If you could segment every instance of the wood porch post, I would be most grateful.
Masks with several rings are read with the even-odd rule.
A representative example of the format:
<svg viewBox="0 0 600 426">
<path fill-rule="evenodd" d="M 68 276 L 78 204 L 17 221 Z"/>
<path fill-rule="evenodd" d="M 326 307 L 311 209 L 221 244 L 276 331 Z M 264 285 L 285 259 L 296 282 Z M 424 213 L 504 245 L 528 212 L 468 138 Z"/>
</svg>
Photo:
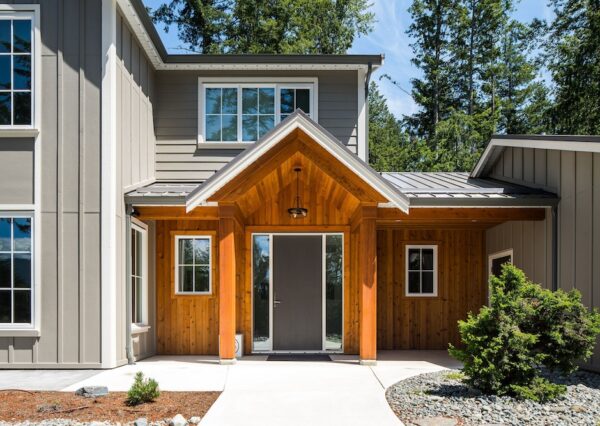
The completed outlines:
<svg viewBox="0 0 600 426">
<path fill-rule="evenodd" d="M 219 357 L 222 364 L 235 363 L 236 303 L 236 258 L 235 235 L 235 209 L 231 206 L 219 206 L 219 283 Z"/>
<path fill-rule="evenodd" d="M 377 259 L 376 236 L 376 228 L 377 206 L 369 205 L 361 205 L 355 217 L 358 228 L 358 275 L 360 291 L 360 346 L 360 363 L 364 365 L 375 365 L 377 357 L 377 327 L 376 323 L 377 315 Z"/>
</svg>

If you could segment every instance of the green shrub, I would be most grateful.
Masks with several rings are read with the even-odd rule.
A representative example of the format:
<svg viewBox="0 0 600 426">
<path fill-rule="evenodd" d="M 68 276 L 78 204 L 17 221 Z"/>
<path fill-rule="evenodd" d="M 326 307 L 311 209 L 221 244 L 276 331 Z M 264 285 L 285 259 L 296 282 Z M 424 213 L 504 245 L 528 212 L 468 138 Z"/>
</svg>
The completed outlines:
<svg viewBox="0 0 600 426">
<path fill-rule="evenodd" d="M 553 384 L 540 376 L 542 366 L 566 375 L 576 370 L 579 362 L 591 356 L 596 338 L 600 331 L 600 314 L 589 310 L 582 305 L 580 293 L 575 290 L 567 293 L 561 290 L 553 292 L 527 280 L 523 272 L 510 264 L 505 264 L 500 277 L 490 277 L 490 306 L 483 307 L 477 315 L 469 314 L 467 321 L 459 321 L 459 332 L 464 347 L 456 348 L 450 345 L 450 354 L 464 364 L 465 381 L 483 392 L 500 395 L 508 395 L 540 401 L 552 400 L 566 391 L 566 387 Z"/>
<path fill-rule="evenodd" d="M 141 371 L 136 373 L 134 382 L 128 392 L 126 401 L 128 405 L 133 406 L 154 401 L 160 394 L 158 387 L 158 384 L 154 379 L 150 378 L 145 379 L 143 374 Z"/>
</svg>

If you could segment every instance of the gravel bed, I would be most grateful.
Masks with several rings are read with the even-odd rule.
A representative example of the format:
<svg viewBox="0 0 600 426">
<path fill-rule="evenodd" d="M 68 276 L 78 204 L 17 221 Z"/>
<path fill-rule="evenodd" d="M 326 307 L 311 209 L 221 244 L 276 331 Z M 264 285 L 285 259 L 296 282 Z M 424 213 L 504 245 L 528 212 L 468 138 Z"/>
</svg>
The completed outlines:
<svg viewBox="0 0 600 426">
<path fill-rule="evenodd" d="M 407 425 L 525 425 L 587 425 L 600 426 L 600 374 L 581 371 L 575 373 L 567 378 L 552 375 L 546 376 L 552 381 L 567 385 L 567 393 L 562 397 L 552 402 L 542 404 L 526 400 L 520 400 L 510 397 L 500 397 L 485 395 L 463 383 L 460 379 L 459 370 L 445 370 L 440 372 L 419 375 L 399 382 L 387 389 L 386 396 L 389 404 L 398 417 Z"/>
</svg>

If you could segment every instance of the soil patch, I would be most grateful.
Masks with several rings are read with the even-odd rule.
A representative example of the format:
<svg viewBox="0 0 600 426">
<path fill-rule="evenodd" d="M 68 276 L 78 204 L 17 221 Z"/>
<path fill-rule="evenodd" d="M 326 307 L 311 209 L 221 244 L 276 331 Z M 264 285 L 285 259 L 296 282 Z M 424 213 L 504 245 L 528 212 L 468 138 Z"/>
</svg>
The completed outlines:
<svg viewBox="0 0 600 426">
<path fill-rule="evenodd" d="M 133 407 L 128 406 L 125 402 L 126 398 L 126 392 L 112 392 L 105 396 L 94 398 L 88 398 L 76 395 L 70 392 L 39 392 L 17 391 L 0 391 L 0 420 L 10 422 L 27 420 L 32 421 L 37 421 L 57 419 L 69 419 L 83 422 L 96 421 L 121 422 L 131 422 L 141 417 L 146 418 L 150 421 L 156 421 L 170 419 L 178 413 L 187 418 L 194 416 L 203 417 L 218 397 L 221 392 L 161 392 L 160 396 L 153 403 L 143 404 Z"/>
</svg>

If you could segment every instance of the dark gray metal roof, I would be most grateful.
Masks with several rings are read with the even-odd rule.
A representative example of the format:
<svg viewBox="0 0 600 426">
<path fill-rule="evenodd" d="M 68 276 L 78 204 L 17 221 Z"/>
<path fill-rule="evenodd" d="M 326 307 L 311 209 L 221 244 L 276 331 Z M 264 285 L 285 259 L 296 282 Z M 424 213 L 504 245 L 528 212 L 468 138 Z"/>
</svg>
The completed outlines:
<svg viewBox="0 0 600 426">
<path fill-rule="evenodd" d="M 127 203 L 137 205 L 185 205 L 187 195 L 203 183 L 201 182 L 174 183 L 168 182 L 155 182 L 136 189 L 125 194 L 125 199 Z"/>
<path fill-rule="evenodd" d="M 470 178 L 469 173 L 463 172 L 394 172 L 380 174 L 391 183 L 402 193 L 409 197 L 411 206 L 446 206 L 450 207 L 483 206 L 551 206 L 558 201 L 556 195 L 541 190 L 499 181 L 494 179 Z"/>
<path fill-rule="evenodd" d="M 375 69 L 383 63 L 384 56 L 380 54 L 372 55 L 311 55 L 255 54 L 223 54 L 219 55 L 197 54 L 169 54 L 166 49 L 142 0 L 129 0 L 132 6 L 164 63 L 169 64 L 302 64 L 335 65 L 368 65 L 370 62 Z"/>
</svg>

